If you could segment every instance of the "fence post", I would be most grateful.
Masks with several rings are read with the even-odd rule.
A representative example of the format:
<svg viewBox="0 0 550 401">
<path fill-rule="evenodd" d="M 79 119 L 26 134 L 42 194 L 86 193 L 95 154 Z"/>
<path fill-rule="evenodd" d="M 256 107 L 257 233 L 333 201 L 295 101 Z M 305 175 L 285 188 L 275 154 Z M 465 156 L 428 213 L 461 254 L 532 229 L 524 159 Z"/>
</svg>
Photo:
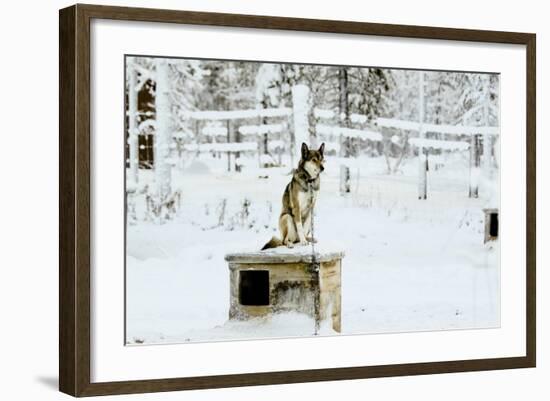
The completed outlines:
<svg viewBox="0 0 550 401">
<path fill-rule="evenodd" d="M 483 135 L 483 170 L 485 177 L 489 177 L 491 173 L 492 161 L 492 137 L 486 130 Z M 490 79 L 488 75 L 484 77 L 484 89 L 483 112 L 483 124 L 488 127 L 490 124 L 489 106 L 490 104 Z"/>
<path fill-rule="evenodd" d="M 301 142 L 305 143 L 309 145 L 309 124 L 308 120 L 309 96 L 309 87 L 303 84 L 297 84 L 292 87 L 293 116 L 294 126 L 294 153 L 299 161 L 301 157 Z"/>
<path fill-rule="evenodd" d="M 469 194 L 469 198 L 478 198 L 479 194 L 480 162 L 480 153 L 479 149 L 480 135 L 478 134 L 474 134 L 471 136 L 470 153 L 470 171 Z"/>
<path fill-rule="evenodd" d="M 227 143 L 229 144 L 231 141 L 231 135 L 230 124 L 230 120 L 228 119 L 226 123 L 226 127 L 227 133 L 226 132 L 227 138 Z M 231 170 L 231 153 L 228 149 L 227 154 L 227 171 L 230 172 Z"/>
<path fill-rule="evenodd" d="M 341 124 L 346 128 L 350 128 L 350 120 L 348 102 L 348 76 L 346 67 L 340 67 L 338 76 L 339 82 L 339 116 Z M 346 194 L 351 192 L 351 178 L 350 169 L 348 165 L 344 163 L 341 163 L 340 168 L 340 194 Z M 351 138 L 346 138 L 340 133 L 340 158 L 349 158 L 350 154 Z"/>
<path fill-rule="evenodd" d="M 418 199 L 424 200 L 427 199 L 427 154 L 424 153 L 424 148 L 421 141 L 418 148 L 419 170 L 419 184 L 418 191 L 419 189 Z M 420 70 L 419 75 L 419 138 L 425 138 L 425 133 L 423 125 L 424 119 L 424 72 Z"/>
</svg>

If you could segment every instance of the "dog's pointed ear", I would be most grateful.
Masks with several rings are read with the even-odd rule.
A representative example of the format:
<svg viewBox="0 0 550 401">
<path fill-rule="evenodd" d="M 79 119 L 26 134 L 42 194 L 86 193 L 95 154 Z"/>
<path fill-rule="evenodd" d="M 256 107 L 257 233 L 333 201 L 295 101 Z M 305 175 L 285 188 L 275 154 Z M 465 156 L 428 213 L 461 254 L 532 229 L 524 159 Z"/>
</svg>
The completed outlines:
<svg viewBox="0 0 550 401">
<path fill-rule="evenodd" d="M 322 155 L 320 156 L 324 156 L 325 143 L 323 142 L 320 147 L 319 149 L 319 153 Z"/>
<path fill-rule="evenodd" d="M 307 143 L 302 143 L 301 148 L 301 152 L 302 158 L 306 158 L 308 154 L 309 150 L 307 145 L 305 144 Z"/>
</svg>

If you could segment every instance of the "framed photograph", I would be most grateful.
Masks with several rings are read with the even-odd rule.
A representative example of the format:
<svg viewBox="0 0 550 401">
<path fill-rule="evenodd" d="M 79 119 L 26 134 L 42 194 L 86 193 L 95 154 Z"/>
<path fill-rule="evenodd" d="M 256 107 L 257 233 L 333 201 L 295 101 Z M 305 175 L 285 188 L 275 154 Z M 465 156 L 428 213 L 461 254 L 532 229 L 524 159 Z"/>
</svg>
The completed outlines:
<svg viewBox="0 0 550 401">
<path fill-rule="evenodd" d="M 535 112 L 535 34 L 86 5 L 75 5 L 60 11 L 60 391 L 75 396 L 87 396 L 533 367 L 536 361 L 535 276 Z"/>
</svg>

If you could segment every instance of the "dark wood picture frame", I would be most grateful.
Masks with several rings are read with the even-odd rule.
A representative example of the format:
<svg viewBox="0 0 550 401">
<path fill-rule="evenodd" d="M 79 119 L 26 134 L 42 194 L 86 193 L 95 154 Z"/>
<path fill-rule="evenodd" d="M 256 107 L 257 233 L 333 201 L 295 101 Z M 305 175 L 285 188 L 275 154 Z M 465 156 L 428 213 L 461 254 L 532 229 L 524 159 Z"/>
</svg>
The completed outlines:
<svg viewBox="0 0 550 401">
<path fill-rule="evenodd" d="M 75 396 L 86 396 L 212 388 L 366 378 L 534 367 L 536 363 L 536 171 L 536 57 L 536 34 L 365 23 L 355 22 L 197 12 L 86 5 L 79 4 L 60 10 L 59 19 L 59 94 L 60 153 L 59 172 L 59 275 L 59 391 Z M 526 138 L 527 151 L 526 234 L 526 356 L 514 357 L 357 367 L 272 372 L 148 380 L 91 383 L 90 376 L 91 351 L 90 346 L 90 173 L 90 21 L 95 18 L 100 19 L 174 23 L 217 26 L 351 34 L 512 44 L 524 45 L 526 49 L 526 97 L 527 101 Z"/>
</svg>

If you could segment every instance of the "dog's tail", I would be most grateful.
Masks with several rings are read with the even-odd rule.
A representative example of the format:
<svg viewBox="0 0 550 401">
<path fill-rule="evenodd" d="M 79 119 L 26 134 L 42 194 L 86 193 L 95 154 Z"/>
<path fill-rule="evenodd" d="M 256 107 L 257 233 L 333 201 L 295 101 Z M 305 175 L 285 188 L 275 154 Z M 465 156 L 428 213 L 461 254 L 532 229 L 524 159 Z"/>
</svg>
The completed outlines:
<svg viewBox="0 0 550 401">
<path fill-rule="evenodd" d="M 267 250 L 265 249 L 275 248 L 280 246 L 283 244 L 281 240 L 278 238 L 274 236 L 263 246 L 261 250 Z"/>
</svg>

